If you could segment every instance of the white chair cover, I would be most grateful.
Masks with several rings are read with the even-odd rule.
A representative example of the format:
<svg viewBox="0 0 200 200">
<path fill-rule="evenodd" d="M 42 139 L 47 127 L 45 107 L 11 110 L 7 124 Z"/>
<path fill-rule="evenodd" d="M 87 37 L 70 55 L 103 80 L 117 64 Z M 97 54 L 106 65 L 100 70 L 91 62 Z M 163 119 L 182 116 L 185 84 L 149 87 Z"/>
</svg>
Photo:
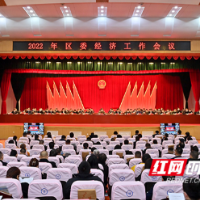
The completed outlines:
<svg viewBox="0 0 200 200">
<path fill-rule="evenodd" d="M 136 144 L 136 149 L 139 149 L 144 150 L 145 148 L 145 144 Z"/>
<path fill-rule="evenodd" d="M 57 157 L 53 157 L 49 156 L 48 159 L 50 162 L 54 162 L 56 164 L 57 168 L 60 163 L 59 158 Z"/>
<path fill-rule="evenodd" d="M 144 164 L 137 164 L 135 168 L 135 177 L 137 178 L 141 173 L 144 166 Z"/>
<path fill-rule="evenodd" d="M 32 149 L 37 149 L 43 151 L 44 151 L 44 145 L 34 144 L 36 145 L 33 145 Z"/>
<path fill-rule="evenodd" d="M 129 163 L 129 168 L 132 168 L 133 166 L 138 164 L 142 162 L 141 158 L 133 158 L 135 159 L 131 159 Z"/>
<path fill-rule="evenodd" d="M 98 138 L 91 138 L 91 142 L 92 141 L 95 143 L 100 142 L 100 139 Z"/>
<path fill-rule="evenodd" d="M 89 149 L 81 149 L 79 153 L 79 155 L 83 156 L 82 155 L 82 152 L 87 153 L 88 151 L 89 155 L 91 154 L 91 150 Z"/>
<path fill-rule="evenodd" d="M 83 189 L 95 189 L 96 193 L 96 195 L 97 199 L 102 200 L 106 199 L 105 198 L 104 193 L 104 188 L 103 184 L 99 181 L 77 181 L 73 183 L 71 187 L 70 199 L 78 199 L 78 190 Z"/>
<path fill-rule="evenodd" d="M 76 153 L 74 149 L 66 149 L 62 151 L 64 152 L 62 153 L 66 154 L 67 153 L 72 155 L 76 155 Z"/>
<path fill-rule="evenodd" d="M 31 149 L 30 152 L 30 156 L 36 155 L 40 155 L 40 152 L 43 150 L 37 149 Z"/>
<path fill-rule="evenodd" d="M 198 144 L 198 141 L 196 140 L 189 140 L 188 143 L 189 144 L 191 145 Z"/>
<path fill-rule="evenodd" d="M 147 149 L 146 152 L 148 154 L 156 154 L 157 157 L 159 157 L 159 153 L 158 149 Z"/>
<path fill-rule="evenodd" d="M 5 148 L 14 149 L 16 149 L 16 145 L 14 144 L 5 144 Z"/>
<path fill-rule="evenodd" d="M 166 199 L 166 197 L 167 197 L 169 193 L 183 193 L 182 184 L 182 182 L 178 182 L 180 183 L 174 181 L 170 182 L 171 181 L 166 181 L 164 182 L 157 182 L 154 186 L 153 191 L 153 195 L 152 200 L 157 200 Z"/>
<path fill-rule="evenodd" d="M 99 138 L 102 142 L 105 138 L 108 138 L 108 136 L 106 135 L 103 135 L 99 136 Z"/>
<path fill-rule="evenodd" d="M 146 141 L 138 141 L 137 140 L 136 145 L 138 144 L 142 144 L 145 145 L 146 143 Z"/>
<path fill-rule="evenodd" d="M 117 153 L 123 153 L 123 158 L 126 154 L 125 150 L 121 149 L 117 149 L 112 151 L 112 155 L 117 155 Z"/>
<path fill-rule="evenodd" d="M 63 197 L 62 186 L 60 182 L 60 181 L 53 179 L 48 179 L 44 180 L 45 179 L 41 180 L 36 180 L 32 181 L 29 185 L 28 194 L 28 198 L 45 197 L 50 196 L 54 197 L 58 200 L 62 200 Z"/>
<path fill-rule="evenodd" d="M 0 143 L 0 149 L 3 148 L 3 145 L 4 144 Z"/>
<path fill-rule="evenodd" d="M 158 149 L 158 150 L 162 151 L 162 145 L 160 144 L 153 144 L 150 146 L 154 149 Z"/>
<path fill-rule="evenodd" d="M 70 163 L 78 165 L 76 166 L 78 167 L 82 161 L 83 160 L 79 157 L 71 156 L 69 156 L 65 158 L 65 163 Z"/>
<path fill-rule="evenodd" d="M 4 157 L 3 161 L 7 163 L 12 162 L 17 162 L 17 158 L 13 156 L 4 156 Z"/>
<path fill-rule="evenodd" d="M 58 166 L 58 168 L 67 168 L 71 170 L 72 174 L 77 174 L 78 172 L 78 168 L 76 164 L 66 163 L 60 163 Z"/>
<path fill-rule="evenodd" d="M 10 167 L 8 168 L 12 167 L 16 167 L 21 168 L 19 167 L 25 166 L 26 167 L 27 166 L 25 162 L 9 162 L 7 165 L 7 167 Z"/>
<path fill-rule="evenodd" d="M 7 148 L 1 148 L 0 151 L 4 154 L 10 155 L 11 149 Z"/>
<path fill-rule="evenodd" d="M 30 160 L 34 157 L 22 157 L 21 162 L 25 162 L 27 165 L 28 167 L 29 165 Z M 37 159 L 37 158 L 36 157 L 36 159 Z M 39 159 L 38 160 L 39 162 Z"/>
<path fill-rule="evenodd" d="M 64 161 L 64 157 L 61 155 L 56 155 L 57 158 L 59 158 L 59 165 L 61 160 L 62 164 Z"/>
<path fill-rule="evenodd" d="M 107 155 L 109 155 L 109 151 L 106 149 L 98 149 L 98 150 L 100 154 L 103 153 Z"/>
<path fill-rule="evenodd" d="M 141 156 L 142 156 L 142 152 L 141 149 L 130 149 L 132 150 L 128 150 L 132 152 L 135 157 L 135 152 L 137 151 L 141 152 Z"/>
<path fill-rule="evenodd" d="M 36 167 L 20 167 L 20 172 L 21 170 L 20 177 L 27 177 L 27 178 L 31 177 L 34 179 L 32 180 L 42 179 L 42 174 L 40 169 Z"/>
<path fill-rule="evenodd" d="M 109 172 L 108 176 L 112 170 L 115 169 L 129 169 L 128 165 L 126 164 L 111 164 L 109 167 Z"/>
<path fill-rule="evenodd" d="M 157 140 L 157 143 L 160 144 L 161 144 L 161 139 L 159 138 L 153 138 L 152 141 L 155 140 Z"/>
<path fill-rule="evenodd" d="M 91 147 L 92 147 L 93 143 L 92 141 L 84 141 L 83 144 L 86 143 L 88 143 L 88 146 Z"/>
<path fill-rule="evenodd" d="M 116 138 L 115 142 L 116 141 L 119 141 L 122 145 L 124 142 L 125 138 Z"/>
<path fill-rule="evenodd" d="M 135 199 L 146 200 L 146 196 L 144 184 L 138 181 L 128 181 L 126 182 L 115 182 L 112 188 L 111 199 L 112 200 L 132 199 Z"/>
<path fill-rule="evenodd" d="M 118 141 L 110 141 L 110 145 L 114 145 L 115 146 L 120 144 L 120 142 Z"/>
<path fill-rule="evenodd" d="M 103 146 L 101 145 L 94 145 L 91 147 L 93 147 L 99 150 L 99 149 L 103 149 Z"/>
<path fill-rule="evenodd" d="M 133 145 L 127 144 L 129 145 L 122 145 L 122 149 L 126 151 L 128 151 L 132 149 L 133 149 Z"/>
<path fill-rule="evenodd" d="M 72 178 L 72 173 L 70 169 L 68 168 L 52 168 L 48 170 L 47 173 L 47 179 L 56 179 L 60 181 L 64 181 L 66 182 L 70 179 Z"/>
<path fill-rule="evenodd" d="M 108 160 L 114 158 L 120 158 L 119 155 L 107 155 L 107 158 Z"/>
<path fill-rule="evenodd" d="M 125 155 L 124 157 L 125 163 L 127 163 L 127 159 L 132 158 L 130 159 L 134 159 L 134 155 Z"/>
<path fill-rule="evenodd" d="M 86 142 L 86 138 L 79 138 L 78 140 L 80 143 L 81 145 L 85 140 Z"/>
<path fill-rule="evenodd" d="M 106 148 L 108 151 L 113 151 L 115 147 L 115 145 L 107 145 Z"/>
<path fill-rule="evenodd" d="M 108 166 L 110 166 L 112 164 L 125 164 L 125 163 L 124 159 L 120 158 L 112 158 L 108 160 Z"/>
<path fill-rule="evenodd" d="M 74 151 L 74 149 L 73 145 L 63 145 L 62 148 L 62 150 L 69 149 L 73 149 Z"/>
<path fill-rule="evenodd" d="M 103 172 L 99 169 L 91 169 L 90 172 L 92 174 L 95 176 L 98 176 L 102 181 L 103 183 L 104 181 L 104 176 Z"/>
<path fill-rule="evenodd" d="M 59 146 L 63 146 L 65 143 L 65 141 L 56 141 L 56 143 L 55 144 Z"/>
<path fill-rule="evenodd" d="M 144 184 L 148 182 L 157 182 L 162 181 L 162 176 L 149 176 L 149 173 L 150 169 L 145 169 L 142 173 L 141 178 L 141 182 Z"/>
<path fill-rule="evenodd" d="M 166 149 L 168 149 L 168 146 L 174 146 L 174 150 L 176 147 L 173 143 L 167 143 L 169 144 L 165 144 L 164 147 Z"/>
<path fill-rule="evenodd" d="M 39 169 L 40 169 L 42 173 L 47 173 L 47 172 L 51 167 L 52 169 L 52 165 L 49 163 L 43 162 L 39 162 Z"/>
<path fill-rule="evenodd" d="M 0 166 L 0 178 L 5 178 L 6 178 L 7 172 L 9 168 L 6 166 Z M 0 180 L 1 180 L 2 179 L 0 179 Z"/>
<path fill-rule="evenodd" d="M 35 145 L 39 145 L 39 141 L 37 140 L 31 140 L 30 145 L 31 146 Z"/>
<path fill-rule="evenodd" d="M 7 187 L 9 194 L 11 194 L 13 198 L 19 198 L 19 199 L 23 196 L 20 182 L 16 179 L 8 178 L 3 178 L 1 179 L 0 180 L 0 187 Z"/>
<path fill-rule="evenodd" d="M 175 157 L 175 155 L 173 154 L 163 154 L 162 157 L 162 159 L 170 159 Z"/>
<path fill-rule="evenodd" d="M 188 148 L 189 149 L 185 148 L 183 150 L 183 154 L 190 154 L 190 149 Z"/>
</svg>

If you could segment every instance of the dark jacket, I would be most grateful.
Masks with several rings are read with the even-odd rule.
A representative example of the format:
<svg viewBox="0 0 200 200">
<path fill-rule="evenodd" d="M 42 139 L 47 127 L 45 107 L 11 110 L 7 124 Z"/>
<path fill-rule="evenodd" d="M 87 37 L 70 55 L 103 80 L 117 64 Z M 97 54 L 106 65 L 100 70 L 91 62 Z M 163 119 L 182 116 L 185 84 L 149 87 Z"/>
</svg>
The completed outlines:
<svg viewBox="0 0 200 200">
<path fill-rule="evenodd" d="M 172 159 L 179 158 L 177 159 L 182 159 L 182 157 L 180 156 L 176 156 L 170 159 Z"/>
<path fill-rule="evenodd" d="M 7 163 L 2 161 L 1 159 L 0 162 L 1 162 L 3 166 L 7 166 Z"/>
<path fill-rule="evenodd" d="M 40 159 L 39 163 L 40 162 L 44 162 L 49 163 L 51 164 L 53 168 L 57 168 L 56 164 L 54 163 L 56 162 L 51 162 L 46 159 Z"/>
<path fill-rule="evenodd" d="M 70 193 L 72 184 L 76 181 L 88 181 L 92 180 L 99 181 L 103 184 L 103 183 L 100 178 L 91 174 L 76 174 L 75 173 L 74 178 L 69 179 L 65 185 L 63 185 L 63 191 L 64 199 L 70 199 Z"/>
</svg>

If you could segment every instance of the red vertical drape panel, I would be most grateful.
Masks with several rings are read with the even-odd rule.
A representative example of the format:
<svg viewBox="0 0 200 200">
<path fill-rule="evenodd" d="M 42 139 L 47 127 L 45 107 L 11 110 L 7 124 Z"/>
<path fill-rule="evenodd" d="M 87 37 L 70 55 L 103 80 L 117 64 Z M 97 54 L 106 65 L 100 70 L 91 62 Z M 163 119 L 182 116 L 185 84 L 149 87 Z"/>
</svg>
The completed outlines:
<svg viewBox="0 0 200 200">
<path fill-rule="evenodd" d="M 7 98 L 9 88 L 11 80 L 11 73 L 9 72 L 5 72 L 3 75 L 1 83 L 1 87 L 2 103 L 1 114 L 6 114 L 7 112 L 6 98 Z"/>
<path fill-rule="evenodd" d="M 195 102 L 195 111 L 198 111 L 199 110 L 199 106 L 200 90 L 200 72 L 190 72 L 190 77 L 192 88 L 194 94 Z"/>
<path fill-rule="evenodd" d="M 86 108 L 93 108 L 96 112 L 102 107 L 106 112 L 111 108 L 119 108 L 123 98 L 129 82 L 131 86 L 131 94 L 136 82 L 137 82 L 137 93 L 138 95 L 141 86 L 144 81 L 144 90 L 145 92 L 150 81 L 151 86 L 150 91 L 151 95 L 155 83 L 157 83 L 156 100 L 156 108 L 173 109 L 178 108 L 183 109 L 183 93 L 181 84 L 179 76 L 173 75 L 107 75 L 101 75 L 99 76 L 68 77 L 58 77 L 52 78 L 47 77 L 39 78 L 27 78 L 22 95 L 21 100 L 21 109 L 29 108 L 38 108 L 42 107 L 43 109 L 47 108 L 47 96 L 46 85 L 48 80 L 48 82 L 52 92 L 53 90 L 54 81 L 60 93 L 59 86 L 61 82 L 68 98 L 72 98 L 73 92 L 73 82 L 75 83 L 77 90 L 84 107 Z M 105 80 L 106 86 L 103 90 L 98 87 L 98 80 Z M 67 82 L 70 84 L 66 87 Z"/>
</svg>

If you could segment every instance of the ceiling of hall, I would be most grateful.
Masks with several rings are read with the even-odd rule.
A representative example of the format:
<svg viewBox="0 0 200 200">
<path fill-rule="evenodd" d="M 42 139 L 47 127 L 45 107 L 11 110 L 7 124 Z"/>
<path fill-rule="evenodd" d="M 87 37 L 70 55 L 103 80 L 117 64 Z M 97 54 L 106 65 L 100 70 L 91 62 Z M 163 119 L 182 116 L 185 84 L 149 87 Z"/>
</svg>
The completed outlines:
<svg viewBox="0 0 200 200">
<path fill-rule="evenodd" d="M 48 5 L 46 0 L 36 0 L 32 1 L 26 0 L 4 0 L 8 6 L 0 6 L 0 12 L 5 18 L 0 17 L 0 38 L 4 37 L 13 38 L 35 38 L 34 35 L 40 36 L 37 38 L 65 38 L 68 36 L 71 38 L 122 38 L 130 38 L 134 37 L 143 38 L 167 38 L 181 38 L 196 38 L 200 36 L 200 9 L 199 2 L 195 0 L 185 1 L 187 0 L 173 0 L 173 4 L 165 3 L 168 2 L 172 2 L 171 0 L 163 0 L 161 4 L 159 0 L 143 0 L 143 2 L 155 2 L 142 4 L 145 8 L 141 18 L 138 21 L 136 26 L 133 21 L 132 15 L 135 7 L 139 5 L 135 0 L 125 0 L 123 4 L 121 0 L 109 0 L 110 3 L 94 3 L 94 0 L 73 0 L 73 2 L 68 0 L 58 1 L 71 8 L 70 9 L 73 17 L 68 19 L 64 18 L 60 9 L 61 5 L 60 3 L 54 4 L 55 0 L 48 0 L 49 4 Z M 170 23 L 166 23 L 166 17 L 171 9 L 176 5 L 182 8 L 175 18 L 171 19 Z M 31 19 L 24 10 L 23 7 L 30 5 L 32 7 L 38 16 L 38 20 Z M 99 6 L 103 6 L 107 7 L 107 18 L 102 19 L 97 17 L 99 16 L 97 11 Z M 98 23 L 102 24 L 103 21 L 103 34 L 99 34 L 101 27 Z M 41 2 L 45 4 L 32 4 L 31 2 Z M 138 34 L 134 33 L 136 27 Z M 30 4 L 24 4 L 26 2 L 30 2 Z M 21 4 L 23 5 L 14 5 L 14 4 Z"/>
</svg>

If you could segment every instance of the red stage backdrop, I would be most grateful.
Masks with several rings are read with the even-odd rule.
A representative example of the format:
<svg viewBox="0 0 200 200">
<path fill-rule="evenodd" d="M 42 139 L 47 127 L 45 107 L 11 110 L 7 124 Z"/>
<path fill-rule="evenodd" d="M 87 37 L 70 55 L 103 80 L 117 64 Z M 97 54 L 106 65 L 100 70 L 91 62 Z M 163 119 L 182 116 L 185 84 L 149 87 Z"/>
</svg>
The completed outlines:
<svg viewBox="0 0 200 200">
<path fill-rule="evenodd" d="M 102 107 L 106 112 L 111 108 L 119 108 L 126 90 L 130 81 L 131 87 L 131 91 L 135 92 L 136 89 L 139 96 L 141 92 L 146 91 L 151 94 L 152 94 L 153 87 L 156 83 L 157 87 L 156 96 L 156 108 L 172 109 L 180 107 L 178 108 L 183 109 L 183 93 L 181 84 L 179 76 L 173 75 L 109 75 L 105 75 L 103 76 L 95 76 L 73 77 L 61 77 L 57 78 L 55 77 L 51 78 L 47 77 L 43 78 L 27 78 L 26 81 L 20 102 L 21 106 L 21 110 L 30 107 L 39 109 L 40 107 L 44 109 L 47 108 L 47 92 L 46 87 L 48 82 L 52 92 L 53 90 L 54 81 L 56 85 L 60 90 L 60 82 L 65 88 L 67 81 L 72 92 L 73 90 L 73 82 L 74 82 L 83 104 L 84 108 L 93 108 L 96 112 Z M 98 80 L 103 80 L 107 83 L 104 89 L 100 89 L 98 85 Z M 134 85 L 137 81 L 137 87 L 138 88 L 134 89 Z M 150 81 L 151 88 L 148 87 Z M 142 87 L 142 91 L 138 92 Z"/>
</svg>

